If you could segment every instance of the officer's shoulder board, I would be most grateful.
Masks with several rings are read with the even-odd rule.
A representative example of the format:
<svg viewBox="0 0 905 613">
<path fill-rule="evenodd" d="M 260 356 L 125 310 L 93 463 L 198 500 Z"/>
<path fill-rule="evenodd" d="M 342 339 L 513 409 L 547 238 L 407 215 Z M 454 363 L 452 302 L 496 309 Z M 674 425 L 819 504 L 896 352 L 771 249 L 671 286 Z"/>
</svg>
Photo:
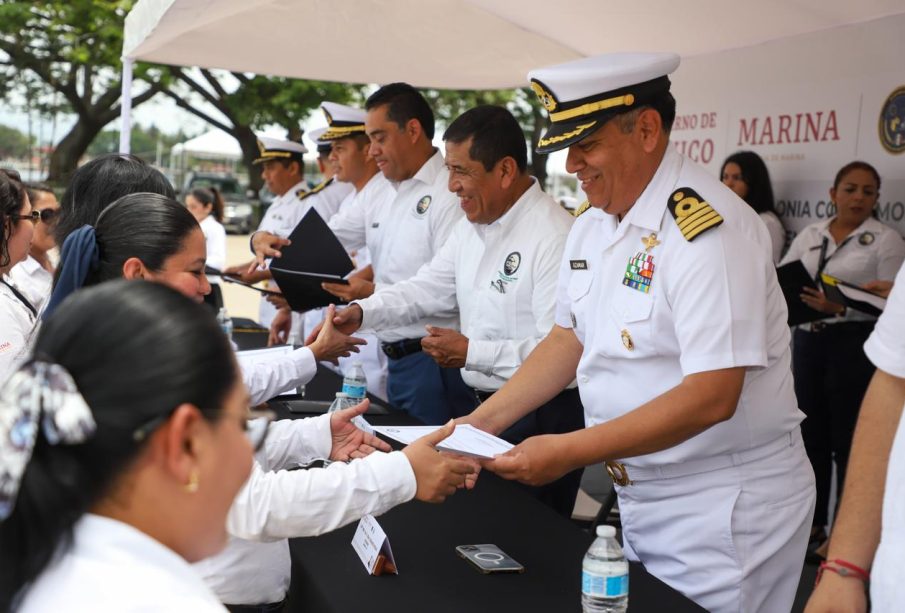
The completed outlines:
<svg viewBox="0 0 905 613">
<path fill-rule="evenodd" d="M 589 201 L 586 201 L 576 208 L 573 213 L 574 217 L 578 217 L 591 208 Z"/>
<path fill-rule="evenodd" d="M 299 189 L 296 193 L 297 197 L 300 201 L 314 194 L 318 193 L 324 189 L 332 183 L 334 179 L 332 178 L 322 182 L 310 190 Z"/>
<path fill-rule="evenodd" d="M 723 223 L 723 219 L 715 209 L 708 203 L 694 190 L 688 187 L 680 187 L 670 195 L 668 203 L 669 210 L 686 240 L 691 241 L 705 232 Z"/>
</svg>

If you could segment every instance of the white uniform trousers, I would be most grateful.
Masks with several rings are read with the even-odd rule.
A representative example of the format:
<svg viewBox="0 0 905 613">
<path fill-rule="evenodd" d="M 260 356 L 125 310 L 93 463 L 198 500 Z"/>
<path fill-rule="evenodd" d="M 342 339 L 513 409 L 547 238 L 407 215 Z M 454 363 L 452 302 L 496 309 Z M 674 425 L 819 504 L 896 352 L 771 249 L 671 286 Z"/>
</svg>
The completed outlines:
<svg viewBox="0 0 905 613">
<path fill-rule="evenodd" d="M 766 457 L 742 464 L 695 474 L 637 482 L 623 487 L 617 487 L 626 558 L 643 563 L 647 570 L 709 611 L 716 613 L 784 613 L 791 609 L 800 579 L 815 503 L 814 475 L 804 450 L 800 431 L 797 427 L 788 437 L 789 445 Z"/>
</svg>

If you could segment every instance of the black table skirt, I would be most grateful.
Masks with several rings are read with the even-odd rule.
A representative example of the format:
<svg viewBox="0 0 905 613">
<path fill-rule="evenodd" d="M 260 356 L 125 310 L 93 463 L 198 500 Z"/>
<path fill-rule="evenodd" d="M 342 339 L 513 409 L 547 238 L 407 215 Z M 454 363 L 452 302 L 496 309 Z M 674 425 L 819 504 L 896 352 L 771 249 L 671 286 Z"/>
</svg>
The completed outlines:
<svg viewBox="0 0 905 613">
<path fill-rule="evenodd" d="M 368 575 L 350 543 L 358 522 L 321 537 L 292 539 L 290 545 L 293 564 L 291 589 L 286 612 L 297 613 L 357 612 L 378 613 L 424 612 L 451 613 L 549 612 L 580 611 L 580 582 L 582 558 L 594 537 L 527 495 L 516 485 L 484 471 L 473 491 L 460 491 L 439 505 L 413 501 L 391 510 L 377 519 L 389 537 L 400 574 L 376 577 Z M 641 564 L 630 564 L 629 612 L 695 612 L 704 610 L 645 571 Z M 524 574 L 482 575 L 455 554 L 455 545 L 494 543 L 527 568 Z M 306 386 L 307 399 L 330 399 L 341 386 L 341 377 L 321 366 L 315 379 Z M 388 416 L 368 416 L 373 424 L 415 424 L 407 415 L 395 412 Z M 280 417 L 300 417 L 283 412 Z"/>
</svg>

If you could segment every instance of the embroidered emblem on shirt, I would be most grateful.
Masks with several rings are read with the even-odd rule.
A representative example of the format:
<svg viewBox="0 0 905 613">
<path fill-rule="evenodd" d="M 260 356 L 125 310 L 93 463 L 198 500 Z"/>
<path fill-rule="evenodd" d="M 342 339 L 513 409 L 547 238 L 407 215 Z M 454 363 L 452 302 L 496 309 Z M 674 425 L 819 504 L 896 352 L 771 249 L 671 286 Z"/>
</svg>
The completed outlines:
<svg viewBox="0 0 905 613">
<path fill-rule="evenodd" d="M 570 260 L 570 266 L 571 270 L 588 270 L 587 260 Z"/>
<path fill-rule="evenodd" d="M 858 240 L 859 244 L 864 245 L 862 246 L 867 246 L 873 243 L 875 239 L 875 235 L 871 232 L 865 232 L 860 235 Z"/>
<path fill-rule="evenodd" d="M 637 252 L 633 257 L 629 259 L 623 279 L 621 284 L 645 293 L 649 293 L 654 270 L 653 255 L 645 252 Z"/>
<path fill-rule="evenodd" d="M 516 251 L 509 254 L 506 259 L 504 263 L 503 270 L 506 275 L 509 276 L 513 275 L 518 269 L 520 265 L 521 259 L 520 253 Z"/>
<path fill-rule="evenodd" d="M 621 329 L 621 339 L 623 344 L 627 350 L 632 351 L 634 348 L 634 344 L 630 334 L 627 329 Z"/>
<path fill-rule="evenodd" d="M 423 215 L 428 209 L 431 203 L 432 199 L 431 195 L 426 195 L 419 200 L 416 206 L 416 211 L 419 215 Z"/>
<path fill-rule="evenodd" d="M 690 241 L 706 231 L 721 224 L 724 219 L 696 192 L 692 188 L 683 187 L 674 191 L 669 198 L 668 207 L 685 239 Z"/>
</svg>

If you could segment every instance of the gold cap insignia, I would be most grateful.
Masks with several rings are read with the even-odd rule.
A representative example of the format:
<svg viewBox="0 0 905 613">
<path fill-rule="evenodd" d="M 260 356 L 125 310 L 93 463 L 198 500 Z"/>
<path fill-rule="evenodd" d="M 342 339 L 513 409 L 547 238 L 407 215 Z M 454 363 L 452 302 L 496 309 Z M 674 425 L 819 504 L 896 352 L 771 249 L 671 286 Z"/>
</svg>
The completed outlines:
<svg viewBox="0 0 905 613">
<path fill-rule="evenodd" d="M 554 96 L 538 81 L 532 79 L 531 84 L 531 88 L 535 93 L 541 103 L 548 112 L 552 112 L 557 108 L 558 104 Z"/>
<path fill-rule="evenodd" d="M 333 123 L 333 119 L 330 113 L 325 109 L 323 109 L 323 112 L 327 121 L 328 125 L 332 125 Z"/>
</svg>

